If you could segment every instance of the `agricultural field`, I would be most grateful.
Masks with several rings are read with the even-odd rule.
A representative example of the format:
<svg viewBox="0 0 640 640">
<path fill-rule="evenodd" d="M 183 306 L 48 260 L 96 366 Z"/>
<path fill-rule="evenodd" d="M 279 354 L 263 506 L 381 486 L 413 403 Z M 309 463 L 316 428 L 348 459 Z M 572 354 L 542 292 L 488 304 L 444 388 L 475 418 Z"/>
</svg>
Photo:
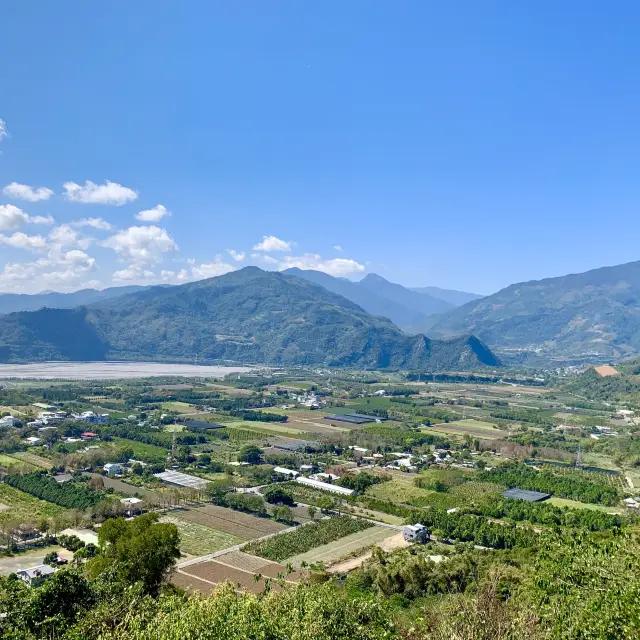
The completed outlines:
<svg viewBox="0 0 640 640">
<path fill-rule="evenodd" d="M 65 509 L 55 504 L 38 499 L 18 489 L 12 487 L 6 484 L 0 484 L 0 504 L 9 508 L 0 511 L 0 520 L 8 520 L 22 522 L 32 522 L 37 519 L 43 517 L 50 517 L 63 513 Z"/>
<path fill-rule="evenodd" d="M 48 459 L 30 452 L 16 452 L 10 455 L 18 459 L 29 463 L 35 467 L 48 470 L 53 466 L 52 462 Z"/>
<path fill-rule="evenodd" d="M 42 468 L 31 463 L 23 459 L 20 459 L 11 455 L 4 454 L 0 454 L 0 467 L 3 467 L 7 469 L 23 469 L 27 472 L 41 470 Z"/>
<path fill-rule="evenodd" d="M 206 594 L 210 593 L 217 585 L 227 581 L 232 583 L 238 591 L 245 590 L 255 593 L 263 593 L 265 586 L 265 578 L 271 578 L 277 580 L 280 575 L 285 575 L 285 583 L 294 584 L 300 579 L 300 575 L 295 573 L 286 575 L 287 571 L 285 566 L 271 562 L 267 562 L 259 566 L 254 563 L 250 563 L 250 568 L 241 568 L 248 565 L 234 554 L 227 554 L 215 559 L 190 565 L 178 569 L 172 579 L 173 583 L 189 590 L 196 590 Z M 259 574 L 264 577 L 257 581 L 254 576 Z M 275 584 L 273 586 L 277 589 L 279 585 Z"/>
<path fill-rule="evenodd" d="M 546 502 L 558 507 L 566 507 L 574 509 L 590 509 L 614 514 L 623 512 L 623 508 L 612 507 L 596 504 L 585 503 L 573 500 L 555 497 L 551 497 Z"/>
<path fill-rule="evenodd" d="M 411 483 L 398 482 L 396 479 L 374 485 L 367 488 L 365 495 L 376 499 L 394 503 L 401 503 L 410 504 L 414 506 L 427 506 L 427 500 L 436 492 L 415 486 Z"/>
<path fill-rule="evenodd" d="M 335 516 L 302 526 L 295 530 L 260 542 L 251 543 L 244 548 L 245 552 L 277 562 L 284 561 L 292 557 L 306 552 L 314 548 L 334 541 L 354 533 L 361 532 L 373 526 L 370 522 L 345 516 Z"/>
<path fill-rule="evenodd" d="M 150 459 L 155 459 L 162 460 L 166 459 L 168 450 L 158 446 L 124 438 L 113 438 L 112 443 L 119 447 L 127 448 L 132 450 L 135 458 Z"/>
<path fill-rule="evenodd" d="M 460 423 L 463 421 L 457 421 L 454 423 L 443 423 L 435 424 L 429 427 L 424 427 L 421 431 L 435 432 L 450 435 L 464 436 L 468 435 L 474 438 L 493 439 L 499 439 L 506 438 L 510 433 L 493 427 L 491 429 L 484 427 L 470 426 Z M 466 423 L 472 422 L 469 419 Z"/>
<path fill-rule="evenodd" d="M 173 401 L 165 402 L 161 404 L 162 411 L 169 411 L 181 414 L 188 413 L 192 413 L 198 411 L 193 406 L 185 402 Z"/>
<path fill-rule="evenodd" d="M 288 527 L 268 518 L 263 518 L 226 508 L 213 505 L 209 505 L 202 507 L 192 507 L 173 510 L 167 514 L 185 521 L 197 523 L 218 531 L 240 537 L 246 540 L 251 540 L 282 531 Z"/>
<path fill-rule="evenodd" d="M 325 566 L 337 561 L 349 554 L 374 545 L 384 540 L 397 534 L 398 530 L 379 526 L 374 526 L 364 531 L 360 531 L 346 536 L 327 544 L 319 546 L 307 552 L 288 558 L 287 562 L 291 563 L 295 567 L 299 567 L 302 562 L 309 564 L 319 562 L 323 562 Z"/>
<path fill-rule="evenodd" d="M 240 544 L 246 540 L 235 535 L 218 531 L 207 526 L 193 522 L 187 521 L 171 515 L 161 516 L 161 522 L 171 523 L 177 526 L 180 536 L 180 549 L 182 553 L 194 556 L 199 556 L 211 553 Z"/>
</svg>

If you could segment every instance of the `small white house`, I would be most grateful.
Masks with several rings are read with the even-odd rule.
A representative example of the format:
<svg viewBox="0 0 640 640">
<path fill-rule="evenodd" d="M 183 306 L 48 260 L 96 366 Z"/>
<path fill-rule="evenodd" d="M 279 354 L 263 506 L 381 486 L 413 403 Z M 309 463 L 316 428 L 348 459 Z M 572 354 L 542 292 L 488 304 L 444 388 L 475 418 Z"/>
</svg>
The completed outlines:
<svg viewBox="0 0 640 640">
<path fill-rule="evenodd" d="M 104 465 L 104 470 L 110 475 L 114 475 L 121 474 L 123 468 L 121 464 L 119 463 L 108 463 Z"/>
<path fill-rule="evenodd" d="M 39 438 L 34 436 L 30 436 L 25 439 L 28 444 L 32 446 L 38 445 L 42 440 Z"/>
<path fill-rule="evenodd" d="M 38 586 L 54 573 L 55 573 L 55 568 L 45 564 L 43 564 L 30 568 L 17 571 L 16 575 L 27 584 L 31 586 Z"/>
<path fill-rule="evenodd" d="M 406 542 L 412 542 L 425 543 L 429 538 L 429 532 L 427 528 L 423 525 L 419 524 L 413 525 L 406 525 L 403 530 L 403 536 Z"/>
<path fill-rule="evenodd" d="M 18 419 L 13 416 L 9 415 L 0 418 L 0 426 L 5 427 L 13 427 L 17 420 Z"/>
<path fill-rule="evenodd" d="M 633 498 L 625 498 L 623 501 L 628 508 L 631 508 L 636 509 L 640 508 L 640 502 L 637 500 Z"/>
</svg>

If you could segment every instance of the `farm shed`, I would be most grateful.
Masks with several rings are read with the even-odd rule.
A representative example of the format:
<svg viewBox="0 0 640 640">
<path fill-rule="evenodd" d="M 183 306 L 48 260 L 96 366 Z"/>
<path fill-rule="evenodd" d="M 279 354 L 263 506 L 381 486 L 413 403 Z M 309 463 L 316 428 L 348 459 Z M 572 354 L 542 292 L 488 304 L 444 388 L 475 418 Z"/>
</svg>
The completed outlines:
<svg viewBox="0 0 640 640">
<path fill-rule="evenodd" d="M 308 486 L 315 488 L 342 495 L 350 495 L 355 494 L 353 490 L 343 487 L 300 476 L 301 477 L 296 478 L 296 482 Z"/>
<path fill-rule="evenodd" d="M 153 476 L 162 480 L 168 484 L 189 488 L 199 489 L 203 489 L 210 483 L 207 480 L 194 476 L 171 470 L 165 470 L 164 472 L 155 474 Z"/>
</svg>

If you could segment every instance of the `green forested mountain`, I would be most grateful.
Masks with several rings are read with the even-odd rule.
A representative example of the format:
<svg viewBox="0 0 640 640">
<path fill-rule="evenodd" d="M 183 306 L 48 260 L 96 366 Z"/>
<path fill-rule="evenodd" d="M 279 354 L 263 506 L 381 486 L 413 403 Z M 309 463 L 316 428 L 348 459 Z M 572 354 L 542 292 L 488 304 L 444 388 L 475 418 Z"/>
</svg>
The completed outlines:
<svg viewBox="0 0 640 640">
<path fill-rule="evenodd" d="M 561 277 L 514 284 L 492 295 L 470 303 L 441 315 L 428 318 L 418 329 L 433 337 L 449 337 L 461 334 L 472 333 L 491 346 L 501 348 L 520 349 L 532 354 L 567 359 L 593 358 L 612 359 L 640 352 L 640 261 Z"/>
<path fill-rule="evenodd" d="M 32 311 L 47 307 L 52 308 L 70 309 L 78 306 L 92 304 L 104 300 L 142 290 L 147 287 L 133 286 L 112 287 L 101 290 L 93 289 L 84 289 L 70 293 L 51 292 L 36 294 L 14 294 L 10 293 L 0 294 L 0 315 L 22 311 Z"/>
<path fill-rule="evenodd" d="M 90 360 L 119 359 L 192 361 L 197 355 L 200 361 L 223 360 L 252 363 L 322 364 L 340 366 L 390 368 L 452 369 L 498 364 L 492 353 L 474 336 L 466 336 L 446 341 L 433 341 L 422 335 L 407 337 L 387 319 L 372 316 L 352 302 L 298 277 L 248 267 L 219 277 L 173 287 L 154 287 L 85 307 L 70 310 L 54 309 L 9 314 L 0 318 L 0 361 L 11 362 L 54 360 Z"/>
</svg>

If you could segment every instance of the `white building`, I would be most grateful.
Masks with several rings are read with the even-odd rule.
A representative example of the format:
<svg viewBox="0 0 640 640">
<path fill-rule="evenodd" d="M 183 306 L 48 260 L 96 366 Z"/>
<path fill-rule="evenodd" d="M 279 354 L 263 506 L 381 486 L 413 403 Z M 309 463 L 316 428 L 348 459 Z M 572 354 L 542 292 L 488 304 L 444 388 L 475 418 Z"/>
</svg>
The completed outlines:
<svg viewBox="0 0 640 640">
<path fill-rule="evenodd" d="M 337 485 L 330 484 L 309 478 L 298 476 L 295 481 L 301 484 L 333 493 L 350 496 L 354 494 L 353 490 Z"/>
<path fill-rule="evenodd" d="M 55 568 L 45 564 L 43 564 L 30 568 L 17 571 L 16 575 L 27 584 L 31 586 L 38 586 L 55 572 Z"/>
<path fill-rule="evenodd" d="M 406 525 L 403 530 L 403 536 L 406 542 L 417 542 L 422 543 L 426 542 L 429 538 L 429 532 L 427 528 L 423 525 L 419 524 L 413 525 Z"/>
<path fill-rule="evenodd" d="M 18 420 L 18 419 L 13 416 L 9 415 L 10 416 L 5 416 L 1 418 L 0 419 L 0 426 L 5 427 L 13 427 L 14 425 Z"/>
<path fill-rule="evenodd" d="M 277 466 L 273 468 L 273 472 L 277 474 L 295 478 L 301 474 L 297 471 L 278 466 Z"/>
<path fill-rule="evenodd" d="M 119 463 L 108 463 L 104 465 L 104 470 L 110 475 L 121 474 L 123 468 L 121 464 Z"/>
</svg>

